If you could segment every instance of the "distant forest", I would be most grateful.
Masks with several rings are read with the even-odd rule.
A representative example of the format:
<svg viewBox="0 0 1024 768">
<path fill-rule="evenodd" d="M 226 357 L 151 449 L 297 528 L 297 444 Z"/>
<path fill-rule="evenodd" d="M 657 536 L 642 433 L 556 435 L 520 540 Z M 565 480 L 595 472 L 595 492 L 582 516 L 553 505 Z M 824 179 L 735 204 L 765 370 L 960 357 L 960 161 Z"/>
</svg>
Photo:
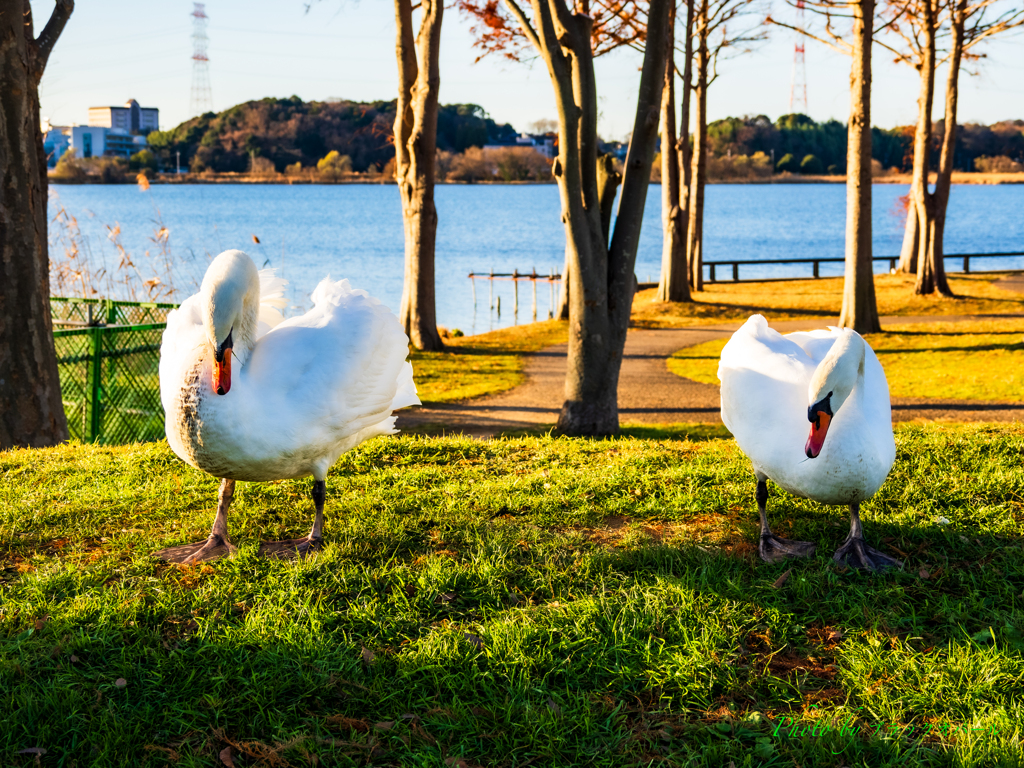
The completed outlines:
<svg viewBox="0 0 1024 768">
<path fill-rule="evenodd" d="M 249 170 L 252 157 L 268 158 L 280 173 L 288 165 L 300 162 L 304 167 L 313 166 L 332 150 L 351 157 L 353 171 L 364 172 L 375 164 L 379 170 L 395 155 L 392 140 L 397 101 L 358 102 L 348 101 L 304 102 L 296 96 L 285 99 L 266 98 L 237 105 L 219 113 L 208 113 L 187 121 L 168 131 L 149 133 L 148 140 L 162 167 L 174 169 L 179 151 L 181 166 L 197 173 L 207 169 L 219 172 L 244 172 Z M 517 133 L 510 124 L 496 124 L 479 105 L 450 103 L 439 108 L 437 145 L 440 150 L 460 153 L 468 148 L 513 141 Z"/>
<path fill-rule="evenodd" d="M 710 146 L 714 157 L 730 155 L 752 155 L 759 151 L 774 157 L 777 165 L 789 154 L 797 164 L 808 155 L 813 155 L 820 160 L 822 168 L 831 173 L 845 173 L 847 132 L 846 124 L 833 120 L 818 124 L 804 114 L 787 114 L 773 122 L 766 116 L 728 118 L 710 123 L 708 130 Z M 960 171 L 973 171 L 975 158 L 1005 156 L 1019 162 L 1024 161 L 1024 120 L 1007 120 L 990 126 L 967 124 L 958 126 L 953 166 Z M 911 171 L 913 156 L 914 125 L 889 129 L 872 128 L 872 155 L 883 167 Z M 933 124 L 931 168 L 937 167 L 944 121 L 939 120 Z M 796 171 L 798 167 L 783 167 L 776 169 Z"/>
<path fill-rule="evenodd" d="M 148 139 L 162 169 L 174 169 L 178 152 L 182 167 L 192 171 L 247 172 L 254 157 L 268 158 L 278 172 L 297 162 L 311 168 L 332 150 L 351 158 L 352 170 L 361 174 L 372 167 L 381 170 L 394 155 L 392 136 L 396 101 L 359 102 L 349 101 L 305 102 L 295 96 L 285 99 L 267 98 L 240 104 L 219 113 L 208 113 L 183 123 L 172 130 L 152 132 Z M 833 120 L 818 124 L 804 114 L 787 114 L 773 122 L 764 115 L 722 119 L 709 124 L 709 139 L 713 157 L 751 156 L 759 152 L 774 158 L 776 171 L 801 171 L 801 162 L 813 154 L 815 172 L 845 174 L 846 152 L 846 124 Z M 458 154 L 472 147 L 513 142 L 518 132 L 509 124 L 497 124 L 482 107 L 472 104 L 450 104 L 439 107 L 437 149 Z M 989 126 L 970 124 L 959 126 L 954 162 L 956 170 L 973 171 L 975 158 L 1003 156 L 1024 163 L 1024 120 L 1008 120 Z M 873 157 L 884 167 L 910 171 L 912 160 L 913 125 L 886 130 L 873 127 Z M 937 163 L 943 125 L 941 119 L 933 125 L 933 168 Z"/>
</svg>

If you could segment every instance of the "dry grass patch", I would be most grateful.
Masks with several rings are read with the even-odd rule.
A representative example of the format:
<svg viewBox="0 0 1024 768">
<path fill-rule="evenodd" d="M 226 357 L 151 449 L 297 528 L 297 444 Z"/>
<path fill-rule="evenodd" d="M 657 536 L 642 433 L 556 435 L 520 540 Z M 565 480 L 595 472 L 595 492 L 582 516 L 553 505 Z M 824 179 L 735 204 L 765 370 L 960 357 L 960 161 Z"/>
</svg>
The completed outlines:
<svg viewBox="0 0 1024 768">
<path fill-rule="evenodd" d="M 746 320 L 751 314 L 760 313 L 770 320 L 829 319 L 838 317 L 842 302 L 843 278 L 745 283 L 719 283 L 707 285 L 704 291 L 695 293 L 693 303 L 669 303 L 656 301 L 656 289 L 640 291 L 634 299 L 632 323 L 635 327 L 650 328 L 684 327 Z M 1012 314 L 1024 313 L 1024 295 L 994 287 L 993 282 L 998 275 L 956 275 L 949 278 L 950 285 L 957 297 L 953 299 L 939 296 L 918 296 L 913 293 L 915 277 L 907 275 L 875 275 L 875 286 L 879 312 L 882 316 Z"/>
</svg>

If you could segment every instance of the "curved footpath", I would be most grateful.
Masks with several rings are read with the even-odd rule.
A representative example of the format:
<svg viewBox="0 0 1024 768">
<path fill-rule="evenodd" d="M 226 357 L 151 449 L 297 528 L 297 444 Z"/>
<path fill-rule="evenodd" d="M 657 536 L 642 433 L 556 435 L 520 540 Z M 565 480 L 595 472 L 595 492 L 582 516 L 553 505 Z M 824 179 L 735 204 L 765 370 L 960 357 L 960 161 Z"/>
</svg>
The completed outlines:
<svg viewBox="0 0 1024 768">
<path fill-rule="evenodd" d="M 718 387 L 677 376 L 667 369 L 666 359 L 680 349 L 731 335 L 742 323 L 732 323 L 712 326 L 674 329 L 629 329 L 619 382 L 619 411 L 621 423 L 663 424 L 676 423 L 721 423 Z M 462 433 L 478 437 L 490 437 L 501 432 L 555 424 L 563 401 L 567 346 L 563 343 L 526 356 L 526 383 L 499 394 L 456 403 L 432 404 L 399 412 L 398 427 L 436 434 Z M 1024 403 L 1011 403 L 905 398 L 893 398 L 893 421 L 931 420 L 1012 422 L 1024 417 Z M 960 321 L 974 318 L 966 316 L 922 316 L 914 317 L 882 317 L 883 325 Z M 837 319 L 773 322 L 772 327 L 783 333 L 826 327 Z M 1024 291 L 1024 276 L 1018 289 Z"/>
</svg>

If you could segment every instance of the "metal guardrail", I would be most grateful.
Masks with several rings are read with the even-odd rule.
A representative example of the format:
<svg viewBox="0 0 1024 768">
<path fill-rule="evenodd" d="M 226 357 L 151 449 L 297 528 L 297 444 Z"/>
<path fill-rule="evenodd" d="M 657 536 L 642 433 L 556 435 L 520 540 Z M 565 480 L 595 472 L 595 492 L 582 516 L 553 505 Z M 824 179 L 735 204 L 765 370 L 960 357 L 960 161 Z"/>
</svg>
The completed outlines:
<svg viewBox="0 0 1024 768">
<path fill-rule="evenodd" d="M 845 263 L 845 258 L 839 257 L 811 258 L 756 260 L 727 260 L 705 261 L 704 266 L 709 268 L 707 283 L 736 282 L 761 282 L 774 280 L 816 279 L 820 277 L 819 265 L 823 263 Z M 757 278 L 741 281 L 739 277 L 739 265 L 768 265 L 770 264 L 812 264 L 812 278 L 800 277 L 770 278 Z M 962 260 L 962 273 L 971 273 L 970 262 L 971 258 L 999 258 L 1024 257 L 1024 252 L 998 252 L 996 253 L 950 254 L 944 256 L 944 260 L 957 259 Z M 716 280 L 716 266 L 732 265 L 732 280 Z M 888 262 L 891 270 L 895 270 L 900 260 L 900 256 L 873 257 L 873 262 Z"/>
<path fill-rule="evenodd" d="M 160 440 L 164 435 L 164 417 L 159 392 L 159 351 L 167 314 L 178 305 L 137 302 L 51 297 L 51 309 L 63 400 L 70 436 L 81 441 L 114 444 Z"/>
</svg>

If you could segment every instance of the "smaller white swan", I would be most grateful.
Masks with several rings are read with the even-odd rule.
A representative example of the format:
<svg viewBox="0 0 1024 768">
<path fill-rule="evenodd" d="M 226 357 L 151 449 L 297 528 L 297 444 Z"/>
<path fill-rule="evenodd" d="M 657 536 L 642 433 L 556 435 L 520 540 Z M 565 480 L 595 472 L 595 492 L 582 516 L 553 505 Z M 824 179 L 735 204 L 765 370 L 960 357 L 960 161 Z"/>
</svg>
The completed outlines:
<svg viewBox="0 0 1024 768">
<path fill-rule="evenodd" d="M 223 479 L 213 529 L 205 543 L 161 551 L 165 560 L 194 563 L 233 550 L 227 531 L 227 515 L 236 481 L 263 481 L 314 476 L 315 521 L 308 537 L 265 545 L 260 550 L 268 554 L 308 553 L 321 545 L 327 472 L 340 455 L 372 436 L 395 433 L 393 410 L 419 403 L 408 357 L 408 339 L 394 314 L 364 291 L 350 289 L 348 281 L 324 279 L 312 293 L 314 307 L 303 316 L 281 321 L 284 282 L 267 270 L 259 273 L 250 257 L 240 250 L 222 252 L 209 266 L 200 290 L 169 315 L 161 346 L 160 385 L 169 445 L 188 464 Z"/>
<path fill-rule="evenodd" d="M 850 534 L 833 558 L 853 567 L 874 570 L 903 565 L 864 543 L 858 504 L 872 496 L 884 482 L 895 459 L 890 400 L 885 374 L 873 351 L 860 335 L 849 329 L 834 328 L 783 335 L 768 327 L 765 317 L 755 314 L 734 334 L 721 353 L 720 367 L 722 419 L 752 463 L 757 480 L 757 500 L 761 521 L 760 555 L 768 563 L 792 556 L 811 556 L 815 544 L 781 539 L 770 532 L 766 510 L 768 477 L 792 494 L 828 504 L 849 504 L 851 524 Z"/>
</svg>

